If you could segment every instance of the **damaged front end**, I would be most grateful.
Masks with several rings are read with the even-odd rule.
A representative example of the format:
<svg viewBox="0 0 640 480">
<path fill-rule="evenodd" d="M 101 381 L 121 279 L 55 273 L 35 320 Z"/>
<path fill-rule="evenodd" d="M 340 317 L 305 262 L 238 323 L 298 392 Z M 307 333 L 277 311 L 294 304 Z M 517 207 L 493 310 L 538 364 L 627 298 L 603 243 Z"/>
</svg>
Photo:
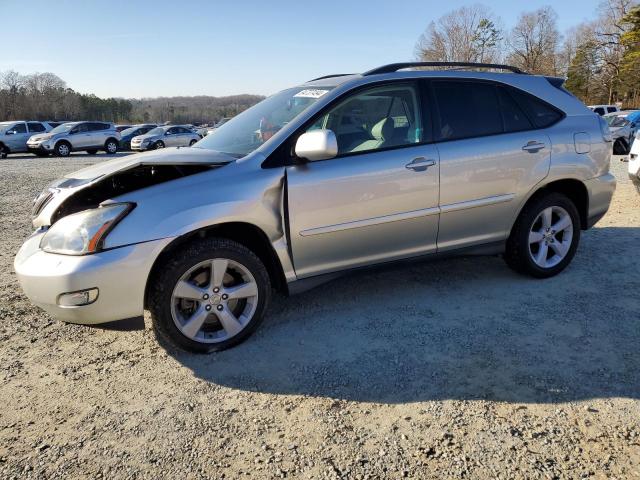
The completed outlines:
<svg viewBox="0 0 640 480">
<path fill-rule="evenodd" d="M 112 168 L 105 164 L 98 164 L 55 181 L 35 198 L 32 211 L 33 224 L 36 229 L 49 227 L 62 218 L 85 210 L 98 207 L 104 202 L 129 193 L 221 167 L 234 160 L 230 158 L 219 159 L 219 154 L 215 154 L 206 161 L 200 157 L 195 161 L 183 151 L 181 157 L 170 161 L 175 155 L 134 155 L 129 162 L 113 161 Z"/>
</svg>

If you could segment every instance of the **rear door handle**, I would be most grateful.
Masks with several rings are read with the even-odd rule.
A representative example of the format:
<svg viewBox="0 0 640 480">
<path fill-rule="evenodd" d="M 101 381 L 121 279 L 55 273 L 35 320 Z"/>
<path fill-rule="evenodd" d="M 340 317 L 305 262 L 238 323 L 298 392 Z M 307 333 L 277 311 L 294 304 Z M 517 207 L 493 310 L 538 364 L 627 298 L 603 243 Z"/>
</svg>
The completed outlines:
<svg viewBox="0 0 640 480">
<path fill-rule="evenodd" d="M 529 141 L 526 145 L 522 147 L 522 151 L 527 151 L 531 153 L 535 153 L 545 148 L 546 146 L 545 144 L 540 142 L 534 141 Z"/>
<path fill-rule="evenodd" d="M 427 159 L 424 157 L 417 157 L 409 163 L 405 165 L 406 168 L 415 171 L 425 171 L 431 166 L 435 165 L 436 161 L 431 159 Z"/>
</svg>

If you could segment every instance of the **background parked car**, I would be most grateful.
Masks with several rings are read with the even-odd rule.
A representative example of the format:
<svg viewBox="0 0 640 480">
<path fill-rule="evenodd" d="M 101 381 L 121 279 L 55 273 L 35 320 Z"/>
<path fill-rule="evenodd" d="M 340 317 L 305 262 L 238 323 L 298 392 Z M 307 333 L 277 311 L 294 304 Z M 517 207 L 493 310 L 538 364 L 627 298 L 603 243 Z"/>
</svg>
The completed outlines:
<svg viewBox="0 0 640 480">
<path fill-rule="evenodd" d="M 7 154 L 12 153 L 17 153 L 28 152 L 27 141 L 34 133 L 42 133 L 50 131 L 53 127 L 46 122 L 28 121 L 11 121 L 0 123 L 0 158 L 6 158 Z"/>
<path fill-rule="evenodd" d="M 148 132 L 158 125 L 152 124 L 142 124 L 133 126 L 120 132 L 121 137 L 120 142 L 120 150 L 131 150 L 131 141 L 134 137 L 146 134 Z"/>
<path fill-rule="evenodd" d="M 608 123 L 613 141 L 613 153 L 619 155 L 628 154 L 635 137 L 636 132 L 638 131 L 640 116 L 640 111 L 623 111 L 605 115 L 604 118 Z"/>
<path fill-rule="evenodd" d="M 191 146 L 200 140 L 200 136 L 192 130 L 186 126 L 161 126 L 153 129 L 144 135 L 134 137 L 131 141 L 131 150 L 138 151 L 142 151 L 168 147 L 187 146 Z"/>
<path fill-rule="evenodd" d="M 117 132 L 121 132 L 132 127 L 132 125 L 120 124 L 118 125 L 116 125 L 115 128 Z"/>
<path fill-rule="evenodd" d="M 592 106 L 588 106 L 588 108 L 596 113 L 601 116 L 605 115 L 609 113 L 614 113 L 620 111 L 619 107 L 615 105 L 590 105 Z"/>
<path fill-rule="evenodd" d="M 112 155 L 118 151 L 120 136 L 112 123 L 102 122 L 89 122 L 84 121 L 66 123 L 55 128 L 48 133 L 31 136 L 27 142 L 28 150 L 39 155 L 46 155 L 53 154 L 57 156 L 66 157 L 73 151 L 85 151 L 90 154 L 96 154 L 100 149 Z"/>
<path fill-rule="evenodd" d="M 205 136 L 210 134 L 229 120 L 230 120 L 230 117 L 225 117 L 213 125 L 213 127 L 208 128 L 206 132 Z"/>
</svg>

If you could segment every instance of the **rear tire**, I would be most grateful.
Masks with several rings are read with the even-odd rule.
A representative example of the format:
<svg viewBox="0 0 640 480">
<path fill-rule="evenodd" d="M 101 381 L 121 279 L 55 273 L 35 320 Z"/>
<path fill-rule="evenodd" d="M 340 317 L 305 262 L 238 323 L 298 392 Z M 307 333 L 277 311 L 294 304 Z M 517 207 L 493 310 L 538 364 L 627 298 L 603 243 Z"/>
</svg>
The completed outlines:
<svg viewBox="0 0 640 480">
<path fill-rule="evenodd" d="M 615 142 L 613 146 L 613 153 L 616 155 L 624 155 L 629 153 L 629 147 L 624 139 L 620 138 L 615 141 Z"/>
<path fill-rule="evenodd" d="M 196 353 L 207 353 L 227 349 L 245 340 L 259 325 L 269 302 L 271 291 L 269 275 L 263 263 L 254 253 L 239 243 L 224 238 L 210 238 L 192 242 L 168 256 L 149 283 L 148 306 L 157 335 L 175 346 Z M 188 323 L 193 320 L 201 320 L 194 325 Z M 242 294 L 237 287 L 243 287 Z"/>
<path fill-rule="evenodd" d="M 580 236 L 580 218 L 577 208 L 571 200 L 563 194 L 553 192 L 540 195 L 530 200 L 519 215 L 508 239 L 504 258 L 507 264 L 515 271 L 538 278 L 546 278 L 556 275 L 566 268 L 573 258 L 578 247 Z"/>
<path fill-rule="evenodd" d="M 114 139 L 108 139 L 105 143 L 104 148 L 107 154 L 116 154 L 118 150 L 118 142 Z"/>
<path fill-rule="evenodd" d="M 54 154 L 59 157 L 67 157 L 70 155 L 71 151 L 71 145 L 64 141 L 60 141 L 62 142 L 57 143 L 54 149 Z"/>
<path fill-rule="evenodd" d="M 6 159 L 9 152 L 9 151 L 5 145 L 0 144 L 0 159 Z"/>
</svg>

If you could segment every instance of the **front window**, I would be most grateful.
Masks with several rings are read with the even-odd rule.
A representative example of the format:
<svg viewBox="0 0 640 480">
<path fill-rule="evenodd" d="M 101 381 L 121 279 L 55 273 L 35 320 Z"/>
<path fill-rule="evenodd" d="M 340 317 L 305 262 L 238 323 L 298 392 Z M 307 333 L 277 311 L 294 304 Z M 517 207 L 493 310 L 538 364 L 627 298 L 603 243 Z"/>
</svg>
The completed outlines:
<svg viewBox="0 0 640 480">
<path fill-rule="evenodd" d="M 66 133 L 70 131 L 74 126 L 74 124 L 67 123 L 65 124 L 59 125 L 59 126 L 53 129 L 50 133 L 55 134 L 62 133 Z"/>
<path fill-rule="evenodd" d="M 330 91 L 330 88 L 298 87 L 285 90 L 269 97 L 225 123 L 196 144 L 196 148 L 210 149 L 240 158 L 246 156 L 272 137 L 283 127 L 323 96 Z"/>
</svg>

